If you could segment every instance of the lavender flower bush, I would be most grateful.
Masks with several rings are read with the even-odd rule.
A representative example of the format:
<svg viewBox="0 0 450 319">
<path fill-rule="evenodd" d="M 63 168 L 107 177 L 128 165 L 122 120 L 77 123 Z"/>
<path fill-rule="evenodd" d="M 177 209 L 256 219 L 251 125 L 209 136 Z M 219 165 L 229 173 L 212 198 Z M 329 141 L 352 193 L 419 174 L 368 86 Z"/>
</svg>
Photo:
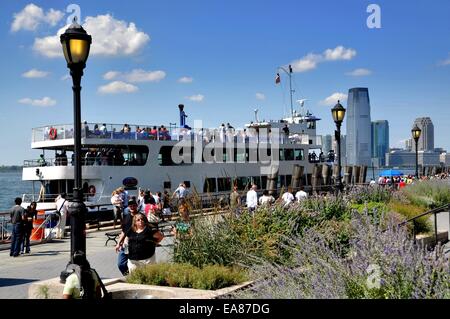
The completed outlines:
<svg viewBox="0 0 450 319">
<path fill-rule="evenodd" d="M 316 227 L 307 230 L 296 241 L 294 248 L 294 263 L 288 267 L 266 263 L 254 266 L 251 270 L 253 277 L 257 279 L 253 287 L 242 292 L 237 293 L 232 297 L 239 298 L 390 298 L 450 298 L 450 274 L 449 263 L 438 246 L 434 252 L 429 252 L 422 247 L 415 246 L 408 236 L 406 229 L 398 226 L 398 221 L 387 217 L 377 221 L 367 214 L 354 214 L 351 219 L 351 235 L 346 255 L 341 254 L 338 247 L 330 247 L 325 234 Z"/>
</svg>

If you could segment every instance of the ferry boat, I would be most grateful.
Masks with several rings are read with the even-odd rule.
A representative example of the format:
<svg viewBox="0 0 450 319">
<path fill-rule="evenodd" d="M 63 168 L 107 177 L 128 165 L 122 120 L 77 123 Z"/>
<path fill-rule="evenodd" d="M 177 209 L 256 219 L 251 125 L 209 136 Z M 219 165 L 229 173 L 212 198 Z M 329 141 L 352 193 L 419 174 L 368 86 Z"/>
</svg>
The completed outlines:
<svg viewBox="0 0 450 319">
<path fill-rule="evenodd" d="M 182 182 L 187 188 L 200 193 L 229 193 L 234 184 L 241 190 L 248 188 L 250 183 L 255 183 L 259 189 L 266 189 L 268 185 L 268 177 L 275 166 L 277 171 L 276 188 L 287 187 L 291 183 L 294 165 L 302 165 L 306 183 L 312 172 L 312 166 L 315 161 L 311 154 L 320 154 L 322 145 L 321 136 L 316 135 L 316 124 L 320 119 L 307 112 L 293 112 L 292 116 L 278 120 L 259 121 L 255 109 L 255 120 L 245 125 L 245 129 L 235 129 L 224 124 L 220 128 L 208 129 L 197 127 L 191 128 L 185 122 L 184 106 L 180 105 L 180 126 L 165 126 L 94 123 L 83 123 L 82 128 L 82 184 L 87 204 L 110 205 L 111 192 L 121 186 L 129 191 L 129 195 L 137 195 L 138 189 L 148 189 L 153 192 L 167 190 L 172 193 Z M 55 197 L 62 192 L 71 194 L 74 183 L 73 151 L 74 149 L 73 124 L 46 126 L 32 129 L 31 148 L 42 150 L 41 159 L 24 161 L 23 180 L 33 182 L 33 194 L 23 194 L 24 205 L 34 200 L 38 202 L 39 209 L 51 209 L 55 207 Z"/>
</svg>

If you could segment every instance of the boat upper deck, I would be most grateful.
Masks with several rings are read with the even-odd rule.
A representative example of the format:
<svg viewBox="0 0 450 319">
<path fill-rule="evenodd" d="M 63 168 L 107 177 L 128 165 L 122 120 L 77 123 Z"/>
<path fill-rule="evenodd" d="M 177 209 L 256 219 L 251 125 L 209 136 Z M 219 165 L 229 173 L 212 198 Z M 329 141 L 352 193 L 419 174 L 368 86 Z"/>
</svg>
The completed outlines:
<svg viewBox="0 0 450 319">
<path fill-rule="evenodd" d="M 81 137 L 85 139 L 84 143 L 89 144 L 88 140 L 92 140 L 92 144 L 98 144 L 99 140 L 110 143 L 117 141 L 176 141 L 187 140 L 209 142 L 260 143 L 299 144 L 322 145 L 321 136 L 316 136 L 315 133 L 308 130 L 304 133 L 291 133 L 287 135 L 277 128 L 265 127 L 249 127 L 245 129 L 235 129 L 215 128 L 211 129 L 199 128 L 192 129 L 188 128 L 181 128 L 173 125 L 165 126 L 146 126 L 122 124 L 106 124 L 100 125 L 93 123 L 82 123 Z M 61 145 L 69 145 L 73 144 L 74 131 L 72 123 L 41 127 L 32 129 L 32 147 L 37 148 Z"/>
</svg>

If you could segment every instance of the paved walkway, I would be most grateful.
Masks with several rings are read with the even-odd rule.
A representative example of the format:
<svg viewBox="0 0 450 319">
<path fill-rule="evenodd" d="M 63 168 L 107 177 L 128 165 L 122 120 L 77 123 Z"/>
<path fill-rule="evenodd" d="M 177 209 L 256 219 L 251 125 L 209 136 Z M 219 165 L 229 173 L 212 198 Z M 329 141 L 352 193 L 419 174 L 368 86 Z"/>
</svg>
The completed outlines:
<svg viewBox="0 0 450 319">
<path fill-rule="evenodd" d="M 0 251 L 0 299 L 27 299 L 29 285 L 33 282 L 58 277 L 69 261 L 70 249 L 70 239 L 64 239 L 62 240 L 54 240 L 49 243 L 31 246 L 31 254 L 26 254 L 15 258 L 9 256 L 9 250 L 4 250 Z M 92 268 L 96 269 L 101 278 L 116 278 L 122 276 L 117 267 L 117 255 L 114 248 L 114 242 L 109 242 L 107 247 L 104 246 L 106 240 L 105 231 L 88 232 L 87 237 L 87 256 Z M 156 256 L 157 262 L 165 261 L 170 259 L 170 247 L 164 246 L 172 243 L 173 238 L 169 237 L 164 239 L 161 243 L 163 247 L 158 247 L 156 251 Z"/>
</svg>

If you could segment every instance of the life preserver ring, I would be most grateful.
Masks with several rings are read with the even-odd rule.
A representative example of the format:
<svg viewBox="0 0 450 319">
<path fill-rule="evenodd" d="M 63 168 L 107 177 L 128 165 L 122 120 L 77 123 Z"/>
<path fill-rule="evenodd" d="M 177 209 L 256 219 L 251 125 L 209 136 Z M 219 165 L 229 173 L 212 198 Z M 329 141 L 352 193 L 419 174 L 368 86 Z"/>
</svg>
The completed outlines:
<svg viewBox="0 0 450 319">
<path fill-rule="evenodd" d="M 87 192 L 89 192 L 89 196 L 95 196 L 96 192 L 96 187 L 94 185 L 90 185 L 89 187 L 89 191 Z"/>
<path fill-rule="evenodd" d="M 49 135 L 50 139 L 52 140 L 56 139 L 57 135 L 57 131 L 56 128 L 50 128 Z"/>
</svg>

